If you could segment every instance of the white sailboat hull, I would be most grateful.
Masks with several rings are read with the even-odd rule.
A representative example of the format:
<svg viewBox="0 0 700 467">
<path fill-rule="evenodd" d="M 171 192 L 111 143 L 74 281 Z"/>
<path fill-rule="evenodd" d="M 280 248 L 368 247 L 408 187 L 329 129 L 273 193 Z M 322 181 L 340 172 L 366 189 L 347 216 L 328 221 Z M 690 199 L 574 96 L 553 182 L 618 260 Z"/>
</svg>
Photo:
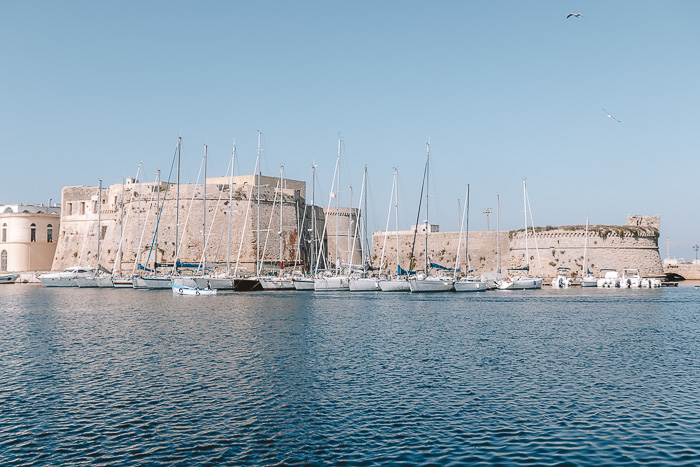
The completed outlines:
<svg viewBox="0 0 700 467">
<path fill-rule="evenodd" d="M 293 282 L 295 290 L 309 290 L 313 291 L 315 286 L 315 283 L 314 279 L 293 279 Z"/>
<path fill-rule="evenodd" d="M 278 277 L 264 278 L 264 277 L 259 279 L 262 286 L 264 290 L 291 290 L 295 289 L 294 281 L 289 278 L 282 278 Z"/>
<path fill-rule="evenodd" d="M 207 289 L 209 288 L 217 290 L 233 290 L 233 279 L 229 278 L 221 277 L 216 277 L 198 276 L 193 278 L 193 281 L 199 289 Z"/>
<path fill-rule="evenodd" d="M 429 277 L 425 278 L 420 278 L 412 277 L 408 279 L 410 290 L 413 293 L 436 292 L 445 292 L 454 291 L 454 280 L 451 278 Z"/>
<path fill-rule="evenodd" d="M 354 292 L 371 291 L 381 291 L 378 279 L 370 278 L 351 278 L 349 283 L 349 287 L 350 291 Z"/>
<path fill-rule="evenodd" d="M 467 292 L 482 291 L 486 290 L 486 283 L 484 282 L 473 280 L 464 280 L 462 281 L 457 281 L 454 283 L 454 287 L 457 292 Z"/>
<path fill-rule="evenodd" d="M 347 277 L 343 276 L 333 276 L 329 277 L 319 278 L 314 280 L 314 291 L 345 291 L 349 290 L 349 282 Z"/>
<path fill-rule="evenodd" d="M 139 278 L 139 284 L 144 283 L 147 289 L 152 290 L 163 289 L 167 289 L 171 288 L 172 282 L 170 278 L 164 277 L 152 277 L 148 278 L 144 277 L 145 278 Z"/>
<path fill-rule="evenodd" d="M 387 280 L 379 281 L 379 285 L 380 289 L 384 292 L 410 292 L 410 286 L 408 280 L 398 279 Z"/>
<path fill-rule="evenodd" d="M 581 287 L 596 287 L 597 285 L 598 279 L 592 276 L 587 276 L 589 277 L 582 277 L 580 281 Z"/>
</svg>

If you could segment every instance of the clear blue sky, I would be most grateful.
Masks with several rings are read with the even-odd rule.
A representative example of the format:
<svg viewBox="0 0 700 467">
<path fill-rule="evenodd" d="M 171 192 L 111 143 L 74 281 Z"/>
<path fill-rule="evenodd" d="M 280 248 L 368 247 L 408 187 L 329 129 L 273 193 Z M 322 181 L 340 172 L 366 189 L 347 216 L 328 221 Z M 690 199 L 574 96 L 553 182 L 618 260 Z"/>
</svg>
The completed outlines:
<svg viewBox="0 0 700 467">
<path fill-rule="evenodd" d="M 287 2 L 180 2 L 8 1 L 0 2 L 0 202 L 39 203 L 59 199 L 62 186 L 112 184 L 135 174 L 139 161 L 144 161 L 144 180 L 152 181 L 158 168 L 168 171 L 178 134 L 184 138 L 183 180 L 196 180 L 204 142 L 209 143 L 209 175 L 224 175 L 235 137 L 241 173 L 253 173 L 258 129 L 264 133 L 263 174 L 276 175 L 283 163 L 290 178 L 309 180 L 311 164 L 317 163 L 320 188 L 316 204 L 327 203 L 339 132 L 345 143 L 341 193 L 351 182 L 357 199 L 364 164 L 368 164 L 373 228 L 384 228 L 394 165 L 400 169 L 402 229 L 415 220 L 427 139 L 431 139 L 432 174 L 431 220 L 445 230 L 457 230 L 457 198 L 463 200 L 467 182 L 471 184 L 471 229 L 486 230 L 485 207 L 495 208 L 497 192 L 501 198 L 501 228 L 522 228 L 522 177 L 527 177 L 534 220 L 537 225 L 584 224 L 588 214 L 592 224 L 623 224 L 628 214 L 661 215 L 661 254 L 666 256 L 666 237 L 671 239 L 671 256 L 693 258 L 692 245 L 700 242 L 696 177 L 700 168 L 698 132 L 700 125 L 700 1 L 615 1 Z M 603 107 L 622 122 L 618 123 L 604 115 Z M 567 14 L 581 12 L 585 17 L 565 19 Z"/>
</svg>

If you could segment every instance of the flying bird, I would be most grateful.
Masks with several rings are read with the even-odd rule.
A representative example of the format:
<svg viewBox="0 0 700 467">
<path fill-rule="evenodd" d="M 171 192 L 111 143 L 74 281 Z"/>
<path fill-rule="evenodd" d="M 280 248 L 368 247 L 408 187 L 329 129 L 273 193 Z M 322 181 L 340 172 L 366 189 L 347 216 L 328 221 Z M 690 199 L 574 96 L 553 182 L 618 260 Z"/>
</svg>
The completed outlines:
<svg viewBox="0 0 700 467">
<path fill-rule="evenodd" d="M 619 123 L 620 123 L 620 120 L 618 120 L 603 108 L 603 110 L 606 114 L 609 117 Z"/>
<path fill-rule="evenodd" d="M 571 13 L 567 15 L 567 19 L 571 17 L 580 18 L 584 16 L 580 13 Z"/>
</svg>

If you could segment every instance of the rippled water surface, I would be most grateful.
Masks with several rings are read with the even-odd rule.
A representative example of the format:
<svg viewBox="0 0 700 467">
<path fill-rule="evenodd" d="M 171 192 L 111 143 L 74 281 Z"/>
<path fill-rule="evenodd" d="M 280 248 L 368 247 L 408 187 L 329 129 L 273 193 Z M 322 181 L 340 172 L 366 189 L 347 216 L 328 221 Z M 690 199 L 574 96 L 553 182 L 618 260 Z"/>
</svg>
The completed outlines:
<svg viewBox="0 0 700 467">
<path fill-rule="evenodd" d="M 174 296 L 168 291 L 57 289 L 18 285 L 0 286 L 0 465 L 82 464 L 378 465 L 551 464 L 574 465 L 633 464 L 700 465 L 700 290 L 688 287 L 653 290 L 597 290 L 583 289 L 429 295 L 368 293 L 267 292 L 199 297 Z"/>
</svg>

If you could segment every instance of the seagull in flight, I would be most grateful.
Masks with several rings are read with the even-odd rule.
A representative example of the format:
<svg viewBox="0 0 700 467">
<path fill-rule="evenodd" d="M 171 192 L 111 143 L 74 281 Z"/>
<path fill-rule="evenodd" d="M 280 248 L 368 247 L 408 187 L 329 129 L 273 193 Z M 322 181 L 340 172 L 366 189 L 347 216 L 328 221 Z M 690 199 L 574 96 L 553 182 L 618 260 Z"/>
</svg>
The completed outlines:
<svg viewBox="0 0 700 467">
<path fill-rule="evenodd" d="M 609 117 L 619 123 L 620 123 L 620 120 L 618 120 L 603 108 L 603 110 L 606 114 Z"/>
<path fill-rule="evenodd" d="M 567 15 L 567 19 L 571 17 L 580 18 L 584 16 L 580 13 L 571 13 Z"/>
</svg>

